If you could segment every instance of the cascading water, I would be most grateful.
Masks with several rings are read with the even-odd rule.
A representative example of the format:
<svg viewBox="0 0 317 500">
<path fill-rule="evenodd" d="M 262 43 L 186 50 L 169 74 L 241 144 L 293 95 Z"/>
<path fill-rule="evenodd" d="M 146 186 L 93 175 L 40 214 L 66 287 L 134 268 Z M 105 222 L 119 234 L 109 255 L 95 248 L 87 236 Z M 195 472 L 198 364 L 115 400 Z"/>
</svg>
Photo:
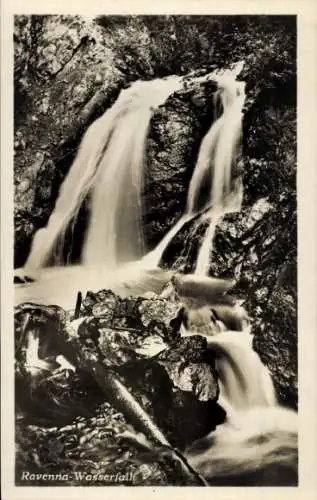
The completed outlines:
<svg viewBox="0 0 317 500">
<path fill-rule="evenodd" d="M 55 207 L 46 227 L 38 231 L 34 237 L 31 250 L 24 268 L 27 274 L 45 266 L 56 250 L 58 240 L 62 240 L 70 223 L 75 220 L 81 206 L 87 195 L 91 194 L 91 212 L 83 250 L 83 264 L 88 265 L 102 264 L 112 268 L 121 262 L 134 260 L 143 254 L 143 238 L 140 224 L 141 212 L 141 195 L 144 159 L 148 129 L 153 109 L 161 104 L 174 92 L 181 87 L 181 80 L 178 76 L 146 82 L 137 81 L 130 87 L 122 91 L 115 104 L 90 126 L 83 139 L 77 156 L 61 188 Z M 54 264 L 59 265 L 63 263 L 60 254 Z"/>
<path fill-rule="evenodd" d="M 202 142 L 194 171 L 190 183 L 187 198 L 187 206 L 184 214 L 165 236 L 156 248 L 145 257 L 144 261 L 151 262 L 153 266 L 158 265 L 165 250 L 174 237 L 186 223 L 195 217 L 197 213 L 207 210 L 203 219 L 209 218 L 210 222 L 206 235 L 198 256 L 196 272 L 200 274 L 207 274 L 210 254 L 215 228 L 220 217 L 229 212 L 239 210 L 242 202 L 242 182 L 237 178 L 232 180 L 232 169 L 235 164 L 239 149 L 239 144 L 241 136 L 242 113 L 245 97 L 245 83 L 234 80 L 238 73 L 228 71 L 219 76 L 218 89 L 214 95 L 215 120 Z M 201 192 L 206 181 L 210 184 L 209 197 L 202 202 Z M 219 110 L 223 113 L 218 117 Z"/>
<path fill-rule="evenodd" d="M 252 335 L 246 330 L 241 332 L 233 331 L 224 331 L 207 338 L 207 345 L 216 357 L 216 367 L 219 377 L 219 396 L 218 403 L 225 409 L 227 417 L 225 422 L 209 435 L 195 442 L 187 449 L 185 454 L 188 461 L 196 470 L 206 478 L 210 485 L 265 485 L 269 486 L 280 485 L 297 485 L 297 413 L 278 405 L 276 398 L 272 380 L 268 371 L 252 348 Z M 186 332 L 185 335 L 190 335 L 198 332 Z"/>
<path fill-rule="evenodd" d="M 278 405 L 271 376 L 268 371 L 252 348 L 252 336 L 247 329 L 240 332 L 225 331 L 208 338 L 208 346 L 216 355 L 216 367 L 219 377 L 220 396 L 219 403 L 227 412 L 227 421 L 209 436 L 196 443 L 188 450 L 187 457 L 191 465 L 197 469 L 212 484 L 253 484 L 260 484 L 264 481 L 268 484 L 297 483 L 297 420 L 295 412 L 283 408 Z M 235 164 L 239 150 L 242 120 L 242 110 L 245 98 L 244 85 L 228 80 L 223 86 L 223 92 L 219 91 L 215 97 L 221 99 L 223 113 L 210 129 L 201 146 L 198 160 L 189 190 L 188 199 L 190 203 L 188 207 L 189 212 L 194 210 L 195 203 L 199 202 L 199 190 L 207 171 L 213 166 L 210 198 L 209 203 L 211 207 L 206 216 L 210 221 L 198 254 L 195 275 L 208 275 L 215 232 L 218 221 L 227 213 L 240 211 L 243 197 L 242 183 L 240 178 L 232 179 L 231 171 Z"/>
<path fill-rule="evenodd" d="M 236 415 L 234 422 L 227 422 L 220 426 L 211 434 L 193 444 L 186 452 L 186 457 L 191 466 L 204 476 L 211 486 L 297 486 L 297 478 L 298 456 L 297 449 L 298 445 L 297 434 L 297 414 L 293 411 L 277 406 L 267 408 L 250 408 Z"/>
<path fill-rule="evenodd" d="M 260 360 L 258 356 L 252 349 L 252 337 L 247 331 L 237 332 L 224 331 L 215 336 L 208 339 L 208 347 L 216 353 L 217 357 L 217 370 L 219 375 L 220 385 L 221 403 L 230 418 L 235 412 L 244 411 L 250 408 L 258 406 L 270 407 L 276 405 L 276 399 L 273 384 L 269 373 Z"/>
<path fill-rule="evenodd" d="M 268 371 L 252 348 L 252 336 L 247 329 L 240 332 L 223 331 L 211 337 L 207 337 L 208 347 L 216 354 L 216 366 L 219 376 L 220 397 L 219 402 L 227 412 L 227 421 L 209 436 L 196 443 L 188 450 L 187 457 L 190 463 L 213 484 L 239 484 L 239 474 L 250 484 L 263 481 L 263 475 L 268 474 L 267 482 L 275 485 L 284 482 L 279 473 L 284 474 L 286 483 L 296 483 L 297 471 L 297 424 L 296 413 L 278 406 L 272 380 Z M 198 254 L 195 275 L 202 276 L 202 283 L 209 270 L 215 231 L 218 223 L 226 213 L 241 211 L 243 192 L 241 177 L 233 175 L 239 152 L 242 127 L 242 110 L 245 99 L 245 83 L 236 81 L 233 74 L 225 73 L 219 83 L 219 89 L 214 95 L 215 120 L 202 142 L 194 172 L 189 186 L 186 211 L 179 221 L 174 225 L 156 248 L 146 258 L 154 265 L 158 265 L 165 249 L 180 229 L 199 212 L 204 211 L 201 220 L 209 220 L 208 226 Z M 207 177 L 210 183 L 209 198 L 202 201 L 201 192 Z M 197 330 L 184 335 L 196 334 Z M 222 110 L 222 114 L 218 116 L 217 110 Z"/>
<path fill-rule="evenodd" d="M 226 213 L 239 211 L 242 203 L 242 183 L 240 178 L 232 179 L 232 171 L 236 163 L 241 135 L 242 121 L 242 110 L 245 98 L 244 83 L 230 80 L 225 80 L 221 89 L 216 93 L 216 98 L 220 100 L 223 111 L 222 115 L 217 121 L 205 138 L 202 144 L 196 168 L 197 176 L 192 178 L 190 189 L 190 210 L 194 206 L 199 188 L 206 171 L 212 170 L 211 190 L 209 203 L 211 207 L 207 217 L 211 219 L 198 255 L 195 273 L 203 275 L 208 274 L 210 257 L 212 252 L 212 245 L 217 223 Z"/>
<path fill-rule="evenodd" d="M 247 329 L 239 332 L 224 331 L 207 338 L 208 347 L 216 356 L 216 367 L 219 377 L 219 404 L 226 410 L 227 418 L 225 423 L 208 436 L 193 444 L 187 451 L 187 458 L 190 464 L 212 484 L 216 485 L 261 484 L 297 484 L 297 417 L 295 412 L 283 408 L 278 405 L 271 376 L 268 371 L 252 348 L 252 336 Z M 242 181 L 239 177 L 233 178 L 232 174 L 239 152 L 239 144 L 241 136 L 242 110 L 245 98 L 243 83 L 238 83 L 231 79 L 226 79 L 215 97 L 221 102 L 223 113 L 214 123 L 202 142 L 196 167 L 189 187 L 187 213 L 192 213 L 199 208 L 200 197 L 199 192 L 207 174 L 212 175 L 210 197 L 207 204 L 212 208 L 202 218 L 210 220 L 199 251 L 194 275 L 203 277 L 208 274 L 215 232 L 218 223 L 225 214 L 240 211 L 243 197 Z M 184 333 L 190 335 L 196 331 Z"/>
</svg>

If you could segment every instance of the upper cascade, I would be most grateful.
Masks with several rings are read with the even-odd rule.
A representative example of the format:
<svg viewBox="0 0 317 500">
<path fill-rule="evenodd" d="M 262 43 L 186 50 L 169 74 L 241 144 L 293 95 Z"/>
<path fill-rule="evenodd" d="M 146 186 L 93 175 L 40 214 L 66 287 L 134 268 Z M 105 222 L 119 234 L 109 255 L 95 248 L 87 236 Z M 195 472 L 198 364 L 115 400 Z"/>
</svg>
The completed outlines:
<svg viewBox="0 0 317 500">
<path fill-rule="evenodd" d="M 243 67 L 243 63 L 239 63 L 230 70 L 226 70 L 215 74 L 214 78 L 217 82 L 218 88 L 213 97 L 214 103 L 214 119 L 209 130 L 202 140 L 195 167 L 188 190 L 186 208 L 183 215 L 164 237 L 154 250 L 145 257 L 144 261 L 154 266 L 158 265 L 165 250 L 174 237 L 186 223 L 200 213 L 204 213 L 204 219 L 210 219 L 210 223 L 200 249 L 197 261 L 196 272 L 200 274 L 208 274 L 213 239 L 216 225 L 220 217 L 227 213 L 240 210 L 242 202 L 243 190 L 241 178 L 236 174 L 236 166 L 239 158 L 242 133 L 243 108 L 245 100 L 245 82 L 236 81 L 236 77 Z"/>
</svg>

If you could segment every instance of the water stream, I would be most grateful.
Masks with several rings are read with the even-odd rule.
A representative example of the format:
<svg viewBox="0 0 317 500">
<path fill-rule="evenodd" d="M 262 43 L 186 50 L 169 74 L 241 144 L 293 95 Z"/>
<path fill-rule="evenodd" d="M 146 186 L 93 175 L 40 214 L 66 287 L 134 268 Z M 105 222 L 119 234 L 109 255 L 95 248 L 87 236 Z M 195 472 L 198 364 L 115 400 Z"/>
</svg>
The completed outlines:
<svg viewBox="0 0 317 500">
<path fill-rule="evenodd" d="M 214 120 L 209 130 L 202 141 L 194 171 L 189 185 L 186 208 L 184 214 L 165 236 L 156 248 L 145 257 L 145 262 L 151 262 L 153 266 L 158 265 L 164 252 L 177 233 L 182 229 L 184 225 L 200 212 L 204 212 L 204 219 L 208 218 L 210 223 L 198 255 L 196 270 L 198 274 L 208 274 L 210 256 L 212 252 L 213 237 L 218 220 L 225 214 L 234 211 L 239 211 L 242 203 L 242 181 L 233 175 L 240 147 L 242 123 L 242 110 L 245 99 L 244 82 L 237 82 L 231 72 L 223 74 L 218 84 L 219 88 L 214 95 Z M 209 185 L 209 196 L 202 201 L 201 193 L 207 181 Z"/>
</svg>

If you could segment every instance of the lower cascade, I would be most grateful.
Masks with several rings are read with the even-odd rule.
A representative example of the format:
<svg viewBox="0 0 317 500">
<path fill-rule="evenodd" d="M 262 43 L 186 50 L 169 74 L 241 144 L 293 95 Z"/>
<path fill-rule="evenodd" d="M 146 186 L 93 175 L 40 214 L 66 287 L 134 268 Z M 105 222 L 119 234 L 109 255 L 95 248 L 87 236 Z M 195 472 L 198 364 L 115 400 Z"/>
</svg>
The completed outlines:
<svg viewBox="0 0 317 500">
<path fill-rule="evenodd" d="M 245 99 L 245 84 L 236 80 L 238 71 L 231 70 L 214 75 L 219 87 L 214 96 L 215 117 L 202 142 L 188 190 L 186 207 L 182 216 L 151 252 L 145 254 L 142 224 L 142 192 L 147 138 L 153 109 L 166 101 L 171 94 L 181 88 L 181 78 L 174 77 L 148 82 L 137 82 L 122 92 L 112 107 L 90 126 L 84 137 L 77 156 L 61 188 L 55 207 L 46 227 L 37 231 L 23 272 L 35 276 L 36 282 L 16 288 L 16 296 L 18 303 L 24 300 L 60 302 L 64 292 L 70 296 L 73 304 L 75 290 L 110 288 L 123 295 L 160 291 L 170 280 L 173 272 L 158 269 L 164 252 L 175 236 L 194 216 L 208 225 L 198 253 L 194 275 L 188 276 L 189 296 L 194 293 L 195 283 L 207 284 L 215 232 L 219 222 L 226 214 L 241 210 L 243 194 L 242 181 L 237 168 L 241 145 L 243 110 Z M 278 405 L 270 374 L 252 348 L 252 336 L 247 327 L 236 331 L 220 329 L 219 333 L 206 336 L 209 350 L 215 354 L 220 389 L 219 403 L 227 413 L 226 421 L 209 435 L 196 442 L 185 451 L 188 462 L 212 484 L 238 484 L 245 477 L 253 478 L 255 485 L 259 474 L 276 474 L 285 467 L 290 475 L 294 476 L 297 464 L 297 414 Z M 65 267 L 60 252 L 67 227 L 73 224 L 84 201 L 89 195 L 90 215 L 83 248 L 81 265 Z M 189 327 L 183 327 L 183 336 L 196 335 L 195 322 Z M 202 189 L 208 185 L 208 196 L 202 196 Z M 45 267 L 52 261 L 55 267 Z"/>
<path fill-rule="evenodd" d="M 262 484 L 268 484 L 272 486 L 297 486 L 297 468 L 298 464 L 297 451 L 298 444 L 297 431 L 297 414 L 293 411 L 277 406 L 264 408 L 252 407 L 235 416 L 234 421 L 229 420 L 208 436 L 194 443 L 192 447 L 187 450 L 186 457 L 190 464 L 206 478 L 210 485 L 217 486 L 256 486 Z"/>
</svg>

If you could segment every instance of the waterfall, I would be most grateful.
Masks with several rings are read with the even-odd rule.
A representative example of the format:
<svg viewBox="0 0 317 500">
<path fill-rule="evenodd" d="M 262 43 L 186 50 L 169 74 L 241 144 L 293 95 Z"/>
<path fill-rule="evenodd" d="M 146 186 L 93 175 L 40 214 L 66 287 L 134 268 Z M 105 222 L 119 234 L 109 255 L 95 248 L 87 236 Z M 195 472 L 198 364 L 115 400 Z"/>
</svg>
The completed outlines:
<svg viewBox="0 0 317 500">
<path fill-rule="evenodd" d="M 157 267 L 165 250 L 176 235 L 186 223 L 190 221 L 195 215 L 190 215 L 184 214 L 178 221 L 163 238 L 160 242 L 155 248 L 155 249 L 150 252 L 143 257 L 142 262 L 150 267 Z"/>
<path fill-rule="evenodd" d="M 142 214 L 141 197 L 145 152 L 150 120 L 154 109 L 166 101 L 171 94 L 183 87 L 182 77 L 172 77 L 145 82 L 137 81 L 121 92 L 115 104 L 90 126 L 84 136 L 77 155 L 62 185 L 53 211 L 46 226 L 38 230 L 34 237 L 29 255 L 24 267 L 26 273 L 32 273 L 48 264 L 63 265 L 64 238 L 67 230 L 73 230 L 80 209 L 88 196 L 90 212 L 82 253 L 81 263 L 90 266 L 102 265 L 111 268 L 121 263 L 137 260 L 144 254 L 143 233 L 140 222 Z M 236 200 L 241 198 L 242 187 L 232 181 L 231 170 L 236 158 L 241 131 L 242 111 L 244 100 L 244 83 L 235 80 L 239 68 L 213 75 L 213 79 L 218 81 L 218 89 L 214 95 L 214 122 L 202 142 L 196 166 L 189 186 L 186 212 L 165 236 L 157 247 L 144 257 L 144 265 L 157 266 L 165 249 L 182 227 L 200 212 L 210 207 L 209 216 L 211 226 L 206 233 L 206 240 L 197 261 L 197 273 L 206 273 L 217 217 L 232 208 L 226 201 L 234 194 Z M 206 180 L 210 185 L 210 192 L 206 203 L 201 204 L 201 191 Z M 202 81 L 211 78 L 209 74 L 196 79 Z"/>
<path fill-rule="evenodd" d="M 242 110 L 245 98 L 244 82 L 237 82 L 231 78 L 226 78 L 215 96 L 216 100 L 220 102 L 223 112 L 205 137 L 202 143 L 196 167 L 190 184 L 188 198 L 188 210 L 192 212 L 199 199 L 199 193 L 203 179 L 207 171 L 211 176 L 211 183 L 210 196 L 208 202 L 211 208 L 208 214 L 210 221 L 197 258 L 196 269 L 197 274 L 208 274 L 214 236 L 218 221 L 227 213 L 240 210 L 242 199 L 242 181 L 238 178 L 233 180 L 232 170 L 235 165 L 238 153 L 242 126 Z"/>
<path fill-rule="evenodd" d="M 276 398 L 273 383 L 268 371 L 252 348 L 252 337 L 247 331 L 239 332 L 224 331 L 214 336 L 208 338 L 208 348 L 215 352 L 216 356 L 216 365 L 219 376 L 220 391 L 221 399 L 220 403 L 224 408 L 231 419 L 236 412 L 245 411 L 256 406 L 265 407 L 271 407 L 276 405 Z"/>
<path fill-rule="evenodd" d="M 63 241 L 67 228 L 74 223 L 84 200 L 90 194 L 90 216 L 83 249 L 82 263 L 86 265 L 97 265 L 102 263 L 111 268 L 121 262 L 134 260 L 143 254 L 143 237 L 140 223 L 141 213 L 141 194 L 145 151 L 149 124 L 154 109 L 163 103 L 174 92 L 181 87 L 181 77 L 168 77 L 147 82 L 137 81 L 128 88 L 122 91 L 114 105 L 90 126 L 85 134 L 74 162 L 60 189 L 59 195 L 46 227 L 38 230 L 33 240 L 31 250 L 25 265 L 25 272 L 32 272 L 45 266 L 52 258 L 58 249 L 63 249 Z M 55 256 L 55 265 L 63 265 L 63 259 L 60 253 Z"/>
<path fill-rule="evenodd" d="M 229 71 L 220 76 L 218 82 L 218 89 L 214 95 L 214 121 L 202 141 L 194 171 L 190 183 L 187 196 L 187 203 L 185 213 L 164 237 L 156 248 L 145 257 L 145 262 L 151 262 L 153 266 L 158 265 L 165 250 L 176 234 L 181 230 L 183 226 L 200 212 L 208 211 L 203 217 L 209 219 L 210 223 L 198 256 L 196 270 L 197 274 L 208 274 L 210 256 L 212 248 L 213 237 L 218 220 L 226 213 L 239 210 L 242 202 L 242 183 L 240 178 L 233 178 L 232 171 L 237 159 L 241 137 L 242 119 L 242 110 L 245 99 L 245 83 L 234 80 L 237 73 Z M 201 192 L 207 181 L 210 186 L 208 200 L 202 200 Z M 218 116 L 221 109 L 223 114 Z"/>
<path fill-rule="evenodd" d="M 214 210 L 213 214 L 214 214 L 207 229 L 201 246 L 199 252 L 197 260 L 195 272 L 200 275 L 207 275 L 209 268 L 209 257 L 211 252 L 212 246 L 213 241 L 217 225 L 220 218 L 220 214 L 217 214 Z"/>
<path fill-rule="evenodd" d="M 252 337 L 248 331 L 239 332 L 223 331 L 207 338 L 208 348 L 216 355 L 216 367 L 219 377 L 219 396 L 218 403 L 226 410 L 227 416 L 225 423 L 217 427 L 215 431 L 193 443 L 186 451 L 187 460 L 196 470 L 206 478 L 210 485 L 240 485 L 249 486 L 264 485 L 268 486 L 279 485 L 297 485 L 298 440 L 297 435 L 297 416 L 296 412 L 280 406 L 277 401 L 272 380 L 268 371 L 252 348 Z"/>
<path fill-rule="evenodd" d="M 252 348 L 252 336 L 248 330 L 238 332 L 225 330 L 207 337 L 208 348 L 216 355 L 216 367 L 219 378 L 219 403 L 227 412 L 227 421 L 208 436 L 199 440 L 190 447 L 186 455 L 189 463 L 213 485 L 297 484 L 297 417 L 296 412 L 280 407 L 277 401 L 272 379 L 268 371 Z M 214 97 L 214 104 L 216 119 L 202 142 L 194 172 L 189 186 L 186 213 L 159 244 L 161 256 L 166 247 L 162 248 L 162 242 L 170 243 L 169 236 L 174 237 L 177 228 L 184 225 L 182 221 L 198 211 L 210 207 L 201 219 L 210 221 L 199 250 L 194 277 L 200 281 L 203 288 L 212 287 L 212 281 L 208 286 L 205 282 L 209 270 L 216 227 L 225 214 L 241 210 L 243 191 L 241 178 L 233 176 L 233 171 L 239 152 L 242 124 L 242 110 L 245 98 L 244 83 L 238 83 L 231 77 L 224 79 Z M 209 198 L 203 201 L 200 196 L 202 187 L 209 176 L 210 182 Z M 217 111 L 220 107 L 224 111 L 217 119 Z M 197 331 L 187 332 L 185 328 L 185 335 L 197 334 Z M 191 294 L 195 298 L 195 287 L 192 286 Z M 194 285 L 195 279 L 187 277 L 190 282 Z M 210 316 L 206 315 L 206 321 L 210 323 Z"/>
</svg>

